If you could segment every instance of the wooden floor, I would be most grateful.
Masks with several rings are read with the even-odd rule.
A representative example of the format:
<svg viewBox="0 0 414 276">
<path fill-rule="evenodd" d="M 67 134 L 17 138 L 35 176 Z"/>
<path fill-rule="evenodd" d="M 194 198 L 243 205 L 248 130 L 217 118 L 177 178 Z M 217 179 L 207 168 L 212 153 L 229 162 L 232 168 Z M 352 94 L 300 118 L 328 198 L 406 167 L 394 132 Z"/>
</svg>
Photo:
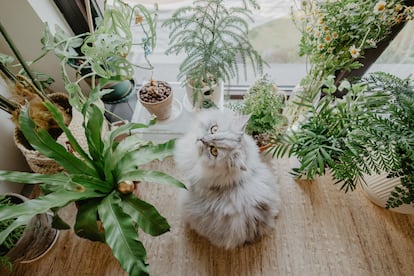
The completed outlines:
<svg viewBox="0 0 414 276">
<path fill-rule="evenodd" d="M 385 210 L 372 204 L 363 194 L 361 190 L 346 194 L 337 190 L 329 177 L 321 177 L 312 182 L 295 182 L 289 174 L 289 160 L 274 160 L 273 165 L 274 171 L 280 181 L 283 205 L 280 215 L 277 219 L 277 226 L 273 233 L 260 241 L 231 251 L 227 251 L 213 247 L 204 239 L 189 231 L 181 221 L 176 199 L 179 189 L 153 184 L 144 184 L 139 188 L 142 197 L 154 204 L 173 226 L 170 232 L 155 238 L 141 234 L 148 252 L 151 275 L 207 275 L 211 276 L 276 275 L 365 275 L 414 275 L 414 217 Z M 13 274 L 0 269 L 0 275 L 47 275 L 112 275 L 126 275 L 112 256 L 107 246 L 78 238 L 72 231 L 61 231 L 56 245 L 41 259 L 33 263 L 15 265 Z M 174 169 L 172 160 L 167 160 L 162 163 L 152 164 L 155 168 L 165 171 L 184 180 Z M 73 221 L 74 215 L 74 206 L 69 206 L 64 209 L 63 216 Z"/>
</svg>

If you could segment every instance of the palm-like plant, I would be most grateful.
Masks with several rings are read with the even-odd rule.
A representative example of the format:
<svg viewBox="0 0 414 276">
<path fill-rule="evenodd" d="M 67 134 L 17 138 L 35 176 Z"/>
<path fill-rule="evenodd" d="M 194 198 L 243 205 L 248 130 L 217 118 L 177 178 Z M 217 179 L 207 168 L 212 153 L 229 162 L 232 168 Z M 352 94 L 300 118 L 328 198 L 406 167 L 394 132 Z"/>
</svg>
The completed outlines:
<svg viewBox="0 0 414 276">
<path fill-rule="evenodd" d="M 98 84 L 80 110 L 84 119 L 83 123 L 88 149 L 83 149 L 63 122 L 62 116 L 49 101 L 44 103 L 67 136 L 74 153 L 72 153 L 56 142 L 44 129 L 36 128 L 29 114 L 29 107 L 22 109 L 19 119 L 22 132 L 34 148 L 47 157 L 52 158 L 64 168 L 64 172 L 48 175 L 23 172 L 0 171 L 0 180 L 32 184 L 41 183 L 44 195 L 15 206 L 0 207 L 0 221 L 14 219 L 13 223 L 6 229 L 0 233 L 0 245 L 15 228 L 26 224 L 34 215 L 51 210 L 55 211 L 54 226 L 63 229 L 70 227 L 60 219 L 58 214 L 58 210 L 72 202 L 79 202 L 74 230 L 77 235 L 88 239 L 107 243 L 125 271 L 132 275 L 143 275 L 148 274 L 145 249 L 138 236 L 138 228 L 154 236 L 159 235 L 169 230 L 169 224 L 152 205 L 138 198 L 133 193 L 134 181 L 146 181 L 174 185 L 185 189 L 184 184 L 170 176 L 161 172 L 141 169 L 141 166 L 153 160 L 160 160 L 172 154 L 174 141 L 156 145 L 141 140 L 135 136 L 129 136 L 120 142 L 115 138 L 134 129 L 146 127 L 146 124 L 130 123 L 103 134 L 104 114 Z M 102 223 L 104 230 L 98 226 Z"/>
<path fill-rule="evenodd" d="M 166 51 L 167 54 L 178 54 L 183 52 L 187 55 L 180 65 L 178 78 L 190 82 L 193 87 L 202 87 L 206 85 L 211 86 L 211 82 L 218 82 L 218 80 L 229 81 L 234 77 L 238 77 L 238 62 L 244 64 L 244 70 L 246 73 L 246 65 L 249 61 L 255 71 L 262 73 L 264 61 L 260 55 L 253 47 L 248 38 L 248 21 L 253 21 L 252 14 L 250 7 L 259 8 L 255 0 L 243 0 L 244 7 L 229 7 L 224 4 L 225 0 L 194 0 L 193 5 L 177 9 L 172 16 L 164 22 L 163 26 L 171 28 L 169 47 Z"/>
</svg>

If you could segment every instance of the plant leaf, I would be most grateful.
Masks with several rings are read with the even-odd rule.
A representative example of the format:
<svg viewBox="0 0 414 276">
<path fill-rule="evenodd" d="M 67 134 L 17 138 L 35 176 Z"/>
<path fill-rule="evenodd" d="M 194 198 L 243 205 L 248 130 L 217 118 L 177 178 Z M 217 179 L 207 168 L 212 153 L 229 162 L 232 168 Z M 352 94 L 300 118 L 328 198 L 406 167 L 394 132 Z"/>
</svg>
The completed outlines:
<svg viewBox="0 0 414 276">
<path fill-rule="evenodd" d="M 137 170 L 125 173 L 120 176 L 119 182 L 130 180 L 131 181 L 139 181 L 152 182 L 162 184 L 167 184 L 186 189 L 185 184 L 171 176 L 162 172 L 158 171 Z"/>
<path fill-rule="evenodd" d="M 67 170 L 71 172 L 90 175 L 97 176 L 96 171 L 91 168 L 84 162 L 68 152 L 66 150 L 63 146 L 59 144 L 52 138 L 48 132 L 43 129 L 36 129 L 35 123 L 31 119 L 29 113 L 29 108 L 21 108 L 19 119 L 20 126 L 23 133 L 26 138 L 35 149 L 46 156 L 53 159 Z"/>
<path fill-rule="evenodd" d="M 76 220 L 74 227 L 74 232 L 80 237 L 94 241 L 98 241 L 105 242 L 105 236 L 104 231 L 98 228 L 98 206 L 102 200 L 99 198 L 94 199 L 89 199 L 84 201 L 80 201 L 77 207 L 78 209 Z"/>
<path fill-rule="evenodd" d="M 145 262 L 146 256 L 145 248 L 139 239 L 138 233 L 133 224 L 133 220 L 129 215 L 125 213 L 119 205 L 121 200 L 117 192 L 114 191 L 113 193 L 103 199 L 101 203 L 98 207 L 99 216 L 102 221 L 105 231 L 105 236 L 106 242 L 112 250 L 113 254 L 120 264 L 123 269 L 131 275 L 149 275 L 148 266 Z"/>
<path fill-rule="evenodd" d="M 50 194 L 26 201 L 20 204 L 11 206 L 4 206 L 0 207 L 0 216 L 1 220 L 14 219 L 16 218 L 14 226 L 17 228 L 18 226 L 27 224 L 32 217 L 38 214 L 47 212 L 50 209 L 58 207 L 62 207 L 73 201 L 89 198 L 99 197 L 103 196 L 102 194 L 87 190 L 83 190 L 82 192 L 75 192 L 62 189 L 62 190 L 51 193 Z M 9 232 L 5 230 L 0 233 L 0 244 L 2 244 L 7 236 Z"/>
<path fill-rule="evenodd" d="M 137 222 L 139 226 L 144 232 L 153 236 L 157 236 L 169 231 L 170 227 L 167 221 L 157 210 L 154 206 L 142 200 L 131 194 L 125 200 L 121 201 L 121 207 L 131 216 L 133 220 Z"/>
</svg>

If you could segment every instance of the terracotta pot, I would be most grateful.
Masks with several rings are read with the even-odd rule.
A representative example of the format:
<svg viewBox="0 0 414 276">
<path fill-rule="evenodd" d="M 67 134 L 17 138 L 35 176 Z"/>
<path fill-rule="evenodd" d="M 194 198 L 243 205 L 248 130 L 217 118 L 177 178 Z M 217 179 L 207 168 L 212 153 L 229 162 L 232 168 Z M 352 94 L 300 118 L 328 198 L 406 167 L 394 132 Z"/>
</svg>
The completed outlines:
<svg viewBox="0 0 414 276">
<path fill-rule="evenodd" d="M 148 102 L 143 99 L 142 98 L 142 94 L 144 89 L 148 89 L 151 85 L 151 81 L 143 85 L 143 87 L 139 90 L 138 94 L 138 98 L 140 102 L 148 111 L 150 113 L 156 116 L 158 121 L 159 120 L 165 120 L 169 118 L 171 114 L 172 109 L 173 97 L 173 92 L 171 87 L 167 82 L 163 81 L 155 81 L 155 83 L 159 83 L 163 85 L 165 87 L 169 88 L 171 92 L 169 93 L 168 97 L 160 101 L 152 102 Z"/>
</svg>

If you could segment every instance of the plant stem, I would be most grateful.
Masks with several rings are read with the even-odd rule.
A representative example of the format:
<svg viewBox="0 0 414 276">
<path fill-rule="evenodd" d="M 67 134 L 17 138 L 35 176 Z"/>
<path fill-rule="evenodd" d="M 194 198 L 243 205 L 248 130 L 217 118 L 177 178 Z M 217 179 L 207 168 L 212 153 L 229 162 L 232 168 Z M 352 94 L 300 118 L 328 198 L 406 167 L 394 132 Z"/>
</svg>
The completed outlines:
<svg viewBox="0 0 414 276">
<path fill-rule="evenodd" d="M 35 79 L 32 73 L 27 64 L 23 58 L 20 52 L 17 48 L 12 40 L 6 31 L 1 22 L 0 23 L 0 30 L 3 36 L 10 48 L 13 52 L 26 73 L 32 81 L 35 87 L 40 91 L 39 96 L 44 100 L 48 99 L 47 98 L 43 91 L 41 84 Z"/>
</svg>

